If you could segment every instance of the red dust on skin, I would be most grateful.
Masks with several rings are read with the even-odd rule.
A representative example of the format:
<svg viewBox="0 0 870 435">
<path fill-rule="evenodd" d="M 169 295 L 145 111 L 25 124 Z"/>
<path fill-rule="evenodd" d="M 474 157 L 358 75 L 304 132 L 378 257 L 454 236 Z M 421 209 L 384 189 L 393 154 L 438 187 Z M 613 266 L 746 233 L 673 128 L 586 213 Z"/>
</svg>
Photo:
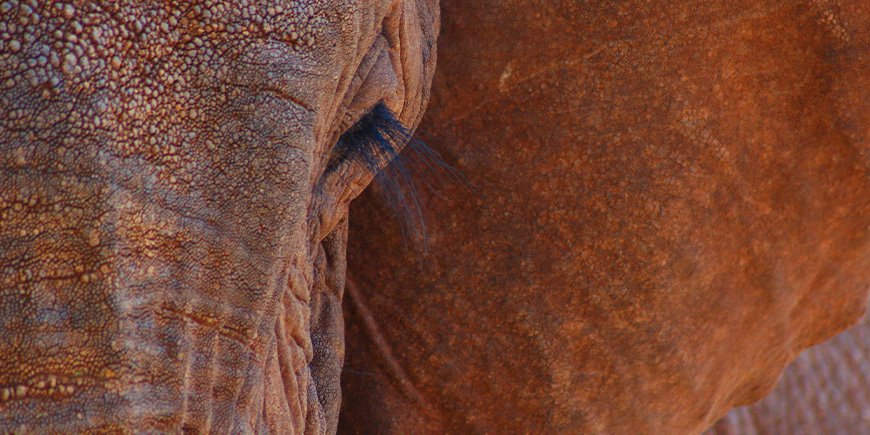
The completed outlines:
<svg viewBox="0 0 870 435">
<path fill-rule="evenodd" d="M 553 2 L 444 0 L 438 66 L 431 103 L 421 127 L 430 145 L 463 172 L 474 188 L 439 186 L 439 195 L 422 194 L 427 205 L 429 256 L 409 251 L 398 229 L 383 224 L 391 215 L 375 194 L 364 194 L 351 210 L 348 269 L 360 299 L 346 301 L 348 345 L 341 429 L 355 433 L 700 433 L 733 407 L 761 399 L 797 353 L 836 334 L 861 318 L 870 285 L 870 117 L 870 12 L 863 1 L 696 1 Z"/>
<path fill-rule="evenodd" d="M 332 432 L 337 422 L 343 338 L 340 304 L 343 288 L 347 204 L 372 179 L 371 169 L 351 161 L 325 172 L 331 149 L 348 124 L 382 101 L 410 128 L 416 125 L 426 104 L 434 66 L 439 14 L 436 1 L 378 0 L 364 3 L 342 0 L 228 2 L 224 1 L 6 1 L 0 2 L 0 300 L 0 428 L 7 431 L 209 431 Z"/>
</svg>

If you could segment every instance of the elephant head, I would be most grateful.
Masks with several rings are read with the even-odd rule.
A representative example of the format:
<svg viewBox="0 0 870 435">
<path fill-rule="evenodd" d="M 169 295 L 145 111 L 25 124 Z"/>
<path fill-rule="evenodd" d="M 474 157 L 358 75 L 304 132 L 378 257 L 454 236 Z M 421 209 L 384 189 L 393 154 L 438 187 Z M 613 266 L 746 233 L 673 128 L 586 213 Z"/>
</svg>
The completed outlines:
<svg viewBox="0 0 870 435">
<path fill-rule="evenodd" d="M 134 429 L 165 431 L 213 431 L 332 432 L 336 424 L 340 396 L 339 373 L 343 358 L 343 329 L 340 300 L 343 289 L 348 204 L 400 147 L 423 113 L 434 68 L 438 18 L 437 0 L 209 1 L 4 1 L 0 7 L 0 275 L 0 428 L 34 430 L 48 426 L 61 431 Z"/>
</svg>

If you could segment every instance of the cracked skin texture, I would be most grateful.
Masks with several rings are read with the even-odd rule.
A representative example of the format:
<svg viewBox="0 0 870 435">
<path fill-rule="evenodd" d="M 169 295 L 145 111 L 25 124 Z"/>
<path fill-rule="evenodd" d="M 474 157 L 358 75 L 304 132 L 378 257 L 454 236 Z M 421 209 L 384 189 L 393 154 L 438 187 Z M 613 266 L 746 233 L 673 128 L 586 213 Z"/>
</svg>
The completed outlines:
<svg viewBox="0 0 870 435">
<path fill-rule="evenodd" d="M 332 148 L 340 134 L 381 99 L 407 126 L 414 127 L 422 116 L 434 67 L 438 12 L 435 0 L 317 1 L 30 1 L 0 0 L 0 386 L 0 432 L 211 432 L 334 433 L 340 404 L 339 375 L 344 349 L 340 303 L 344 285 L 347 204 L 373 177 L 361 162 L 344 161 L 325 172 Z"/>
<path fill-rule="evenodd" d="M 466 175 L 473 187 L 440 185 L 440 196 L 424 193 L 430 242 L 428 256 L 411 252 L 376 192 L 367 192 L 352 206 L 345 306 L 348 339 L 340 433 L 700 433 L 736 406 L 758 401 L 774 386 L 784 366 L 802 350 L 841 331 L 861 318 L 870 285 L 870 75 L 870 11 L 865 1 L 484 1 L 444 0 L 437 72 L 430 105 L 421 127 L 429 144 Z"/>
</svg>

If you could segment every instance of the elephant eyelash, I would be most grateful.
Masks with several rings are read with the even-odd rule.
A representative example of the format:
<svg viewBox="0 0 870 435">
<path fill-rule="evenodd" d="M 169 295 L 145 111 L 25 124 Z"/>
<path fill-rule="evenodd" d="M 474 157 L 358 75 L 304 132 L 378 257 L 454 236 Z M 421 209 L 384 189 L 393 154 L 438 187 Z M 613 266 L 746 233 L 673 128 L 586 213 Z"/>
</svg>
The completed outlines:
<svg viewBox="0 0 870 435">
<path fill-rule="evenodd" d="M 396 117 L 394 113 L 381 101 L 343 134 L 334 148 L 326 170 L 332 170 L 342 162 L 350 160 L 358 160 L 365 164 L 368 169 L 377 173 L 396 157 L 403 146 L 411 141 L 412 134 Z"/>
<path fill-rule="evenodd" d="M 404 241 L 412 241 L 415 248 L 425 253 L 428 249 L 428 243 L 421 191 L 424 190 L 442 198 L 438 190 L 439 185 L 457 181 L 466 181 L 457 170 L 445 162 L 437 152 L 429 147 L 398 120 L 396 115 L 381 101 L 351 128 L 342 135 L 335 147 L 327 171 L 348 159 L 357 159 L 375 174 L 373 187 L 398 219 Z"/>
</svg>

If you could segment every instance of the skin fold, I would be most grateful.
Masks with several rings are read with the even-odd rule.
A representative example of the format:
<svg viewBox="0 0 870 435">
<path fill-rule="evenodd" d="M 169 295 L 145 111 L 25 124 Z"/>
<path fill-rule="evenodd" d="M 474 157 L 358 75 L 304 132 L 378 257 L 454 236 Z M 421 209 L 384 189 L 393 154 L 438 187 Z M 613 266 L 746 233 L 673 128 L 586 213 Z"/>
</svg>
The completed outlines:
<svg viewBox="0 0 870 435">
<path fill-rule="evenodd" d="M 420 189 L 428 230 L 428 254 L 415 253 L 376 190 L 365 193 L 352 207 L 348 253 L 347 358 L 342 377 L 343 404 L 340 433 L 531 433 L 678 434 L 703 432 L 734 407 L 760 400 L 775 384 L 784 368 L 801 351 L 840 332 L 861 319 L 870 286 L 870 75 L 870 12 L 865 1 L 484 1 L 444 0 L 437 72 L 430 106 L 420 128 L 429 145 L 466 176 L 468 183 L 439 183 L 436 192 Z M 816 349 L 783 379 L 792 386 L 779 413 L 759 414 L 738 433 L 848 433 L 836 430 L 861 421 L 860 410 L 828 427 L 812 415 L 839 413 L 841 401 L 829 388 L 859 382 L 841 394 L 860 398 L 867 379 L 858 344 L 819 354 Z M 773 426 L 778 414 L 794 422 Z M 796 429 L 801 420 L 819 425 Z"/>
<path fill-rule="evenodd" d="M 426 104 L 435 61 L 438 9 L 436 0 L 192 1 L 6 1 L 0 3 L 0 384 L 0 432 L 96 432 L 334 433 L 340 400 L 339 375 L 344 353 L 341 301 L 344 283 L 348 204 L 372 179 L 372 168 L 351 159 L 325 169 L 338 137 L 381 100 L 409 129 L 417 125 Z"/>
<path fill-rule="evenodd" d="M 779 434 L 829 434 L 862 435 L 870 432 L 870 352 L 870 316 L 866 316 L 861 323 L 828 341 L 803 353 L 788 367 L 774 391 L 755 405 L 735 409 L 708 431 L 706 435 Z"/>
</svg>

